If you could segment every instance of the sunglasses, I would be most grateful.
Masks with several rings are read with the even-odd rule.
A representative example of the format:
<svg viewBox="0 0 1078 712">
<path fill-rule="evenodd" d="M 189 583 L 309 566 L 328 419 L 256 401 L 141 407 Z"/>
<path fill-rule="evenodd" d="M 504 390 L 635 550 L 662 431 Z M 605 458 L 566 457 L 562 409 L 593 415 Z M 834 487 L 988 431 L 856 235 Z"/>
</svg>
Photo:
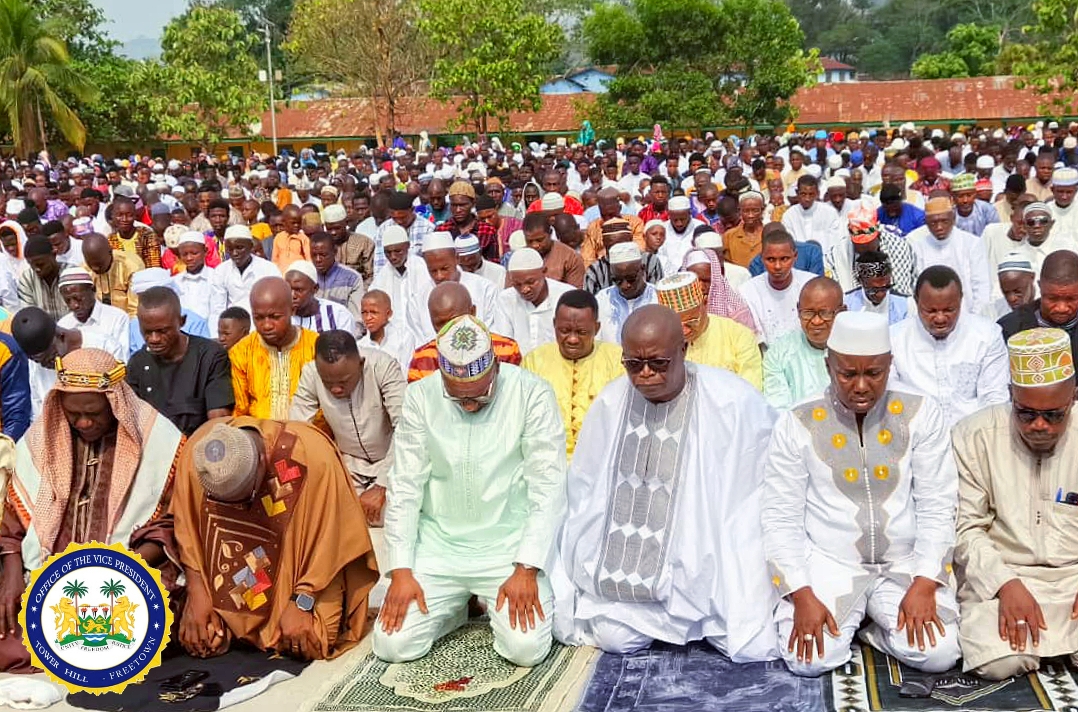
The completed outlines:
<svg viewBox="0 0 1078 712">
<path fill-rule="evenodd" d="M 805 309 L 798 312 L 800 319 L 807 322 L 819 317 L 823 322 L 830 322 L 834 320 L 838 312 L 835 310 L 811 310 Z"/>
<path fill-rule="evenodd" d="M 443 397 L 448 400 L 458 405 L 463 405 L 469 403 L 473 403 L 484 406 L 489 404 L 493 401 L 495 393 L 495 386 L 497 379 L 493 378 L 485 394 L 473 397 L 459 397 L 451 395 L 445 388 L 443 380 Z"/>
<path fill-rule="evenodd" d="M 1037 227 L 1047 225 L 1052 219 L 1048 217 L 1037 217 L 1035 218 L 1029 218 L 1025 219 L 1025 225 L 1029 227 Z"/>
<path fill-rule="evenodd" d="M 864 290 L 867 295 L 873 295 L 873 296 L 889 292 L 893 287 L 893 283 L 892 283 L 879 287 L 864 287 Z"/>
<path fill-rule="evenodd" d="M 1022 424 L 1031 424 L 1039 418 L 1043 418 L 1046 423 L 1055 425 L 1063 422 L 1069 412 L 1069 408 L 1062 408 L 1050 410 L 1040 410 L 1014 405 L 1013 410 L 1015 416 Z"/>
<path fill-rule="evenodd" d="M 673 359 L 666 357 L 664 358 L 652 358 L 648 359 L 628 358 L 622 358 L 622 363 L 627 372 L 634 374 L 638 374 L 642 372 L 645 366 L 654 373 L 665 373 L 668 369 Z"/>
</svg>

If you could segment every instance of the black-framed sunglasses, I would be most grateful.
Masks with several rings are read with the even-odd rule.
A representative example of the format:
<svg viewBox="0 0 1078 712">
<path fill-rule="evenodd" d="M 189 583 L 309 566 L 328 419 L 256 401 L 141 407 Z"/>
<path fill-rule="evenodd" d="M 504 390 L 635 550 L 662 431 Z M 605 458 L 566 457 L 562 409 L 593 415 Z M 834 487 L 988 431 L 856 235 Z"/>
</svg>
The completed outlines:
<svg viewBox="0 0 1078 712">
<path fill-rule="evenodd" d="M 1052 219 L 1044 215 L 1043 217 L 1027 218 L 1025 220 L 1025 225 L 1028 227 L 1037 227 L 1047 225 Z"/>
<path fill-rule="evenodd" d="M 1041 410 L 1023 407 L 1015 404 L 1013 410 L 1015 416 L 1022 424 L 1031 424 L 1039 418 L 1043 418 L 1046 423 L 1055 425 L 1063 422 L 1069 412 L 1069 408 L 1063 408 L 1048 410 Z"/>
<path fill-rule="evenodd" d="M 877 287 L 864 287 L 864 292 L 868 295 L 874 296 L 879 294 L 883 294 L 889 292 L 893 287 L 893 282 L 883 286 Z"/>
<path fill-rule="evenodd" d="M 445 388 L 444 379 L 443 382 L 443 397 L 458 405 L 463 405 L 469 403 L 473 403 L 484 406 L 490 404 L 493 400 L 495 396 L 495 389 L 497 378 L 493 378 L 490 383 L 485 394 L 483 395 L 471 397 L 462 397 L 452 396 Z"/>
<path fill-rule="evenodd" d="M 644 359 L 632 358 L 622 358 L 622 364 L 626 371 L 633 374 L 637 374 L 641 373 L 646 365 L 652 371 L 658 373 L 665 373 L 668 369 L 673 359 L 668 357 L 661 358 L 648 358 Z"/>
<path fill-rule="evenodd" d="M 798 312 L 800 320 L 808 322 L 818 317 L 825 322 L 830 322 L 834 320 L 838 312 L 839 311 L 826 309 L 820 310 L 815 310 L 803 309 Z"/>
</svg>

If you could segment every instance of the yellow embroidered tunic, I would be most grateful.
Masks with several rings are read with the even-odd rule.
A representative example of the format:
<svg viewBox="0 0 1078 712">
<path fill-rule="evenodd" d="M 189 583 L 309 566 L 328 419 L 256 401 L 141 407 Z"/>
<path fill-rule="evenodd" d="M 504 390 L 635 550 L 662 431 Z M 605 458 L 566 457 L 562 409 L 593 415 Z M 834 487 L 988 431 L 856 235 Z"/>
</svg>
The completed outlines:
<svg viewBox="0 0 1078 712">
<path fill-rule="evenodd" d="M 262 419 L 287 420 L 292 397 L 297 387 L 303 366 L 314 359 L 314 345 L 318 335 L 314 332 L 297 327 L 297 335 L 291 344 L 281 349 L 268 346 L 257 332 L 253 332 L 234 345 L 229 352 L 232 369 L 232 379 L 236 403 L 233 415 L 247 415 Z"/>
<path fill-rule="evenodd" d="M 621 348 L 614 344 L 597 340 L 590 355 L 577 361 L 571 361 L 562 357 L 557 342 L 547 343 L 529 352 L 522 362 L 522 367 L 546 379 L 552 386 L 558 402 L 566 432 L 567 454 L 571 457 L 586 414 L 595 398 L 606 385 L 624 373 L 621 361 Z"/>
</svg>

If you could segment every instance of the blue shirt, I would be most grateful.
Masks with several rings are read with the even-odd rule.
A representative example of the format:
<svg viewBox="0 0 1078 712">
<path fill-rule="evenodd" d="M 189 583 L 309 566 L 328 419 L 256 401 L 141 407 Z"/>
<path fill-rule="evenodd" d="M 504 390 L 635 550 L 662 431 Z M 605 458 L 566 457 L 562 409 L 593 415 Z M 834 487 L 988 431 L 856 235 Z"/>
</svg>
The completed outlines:
<svg viewBox="0 0 1078 712">
<path fill-rule="evenodd" d="M 207 320 L 199 315 L 181 307 L 181 315 L 186 318 L 182 331 L 190 335 L 199 336 L 206 338 L 210 338 Z M 134 355 L 145 343 L 139 325 L 138 319 L 135 317 L 130 320 L 129 330 L 130 350 L 129 356 Z"/>
<path fill-rule="evenodd" d="M 880 224 L 893 226 L 900 232 L 902 236 L 906 236 L 915 229 L 925 225 L 925 214 L 923 210 L 907 203 L 903 203 L 900 215 L 896 218 L 890 218 L 882 206 L 877 209 L 877 216 Z"/>
<path fill-rule="evenodd" d="M 795 269 L 813 273 L 822 276 L 824 272 L 823 256 L 821 247 L 816 242 L 796 242 L 797 254 L 794 265 Z M 761 255 L 756 255 L 749 264 L 750 275 L 756 276 L 765 272 Z"/>
<path fill-rule="evenodd" d="M 30 383 L 27 357 L 13 337 L 5 333 L 0 333 L 0 420 L 2 420 L 2 432 L 16 441 L 20 439 L 31 424 L 31 402 Z"/>
<path fill-rule="evenodd" d="M 893 325 L 907 318 L 908 314 L 908 298 L 893 291 L 888 295 L 888 312 L 889 324 Z M 863 311 L 868 299 L 861 288 L 849 291 L 844 296 L 844 303 L 848 310 L 852 312 Z"/>
</svg>

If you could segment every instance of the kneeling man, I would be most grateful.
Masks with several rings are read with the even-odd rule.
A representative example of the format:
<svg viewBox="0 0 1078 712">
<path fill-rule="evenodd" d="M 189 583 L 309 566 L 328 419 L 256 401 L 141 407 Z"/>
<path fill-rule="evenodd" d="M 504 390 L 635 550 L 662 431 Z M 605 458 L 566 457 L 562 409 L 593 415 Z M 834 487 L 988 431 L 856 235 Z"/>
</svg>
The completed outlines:
<svg viewBox="0 0 1078 712">
<path fill-rule="evenodd" d="M 187 582 L 187 597 L 180 628 L 180 642 L 193 656 L 204 657 L 225 653 L 233 640 L 307 660 L 330 658 L 353 646 L 362 636 L 367 610 L 367 598 L 379 575 L 361 507 L 349 474 L 332 442 L 318 429 L 303 423 L 235 417 L 210 420 L 193 434 L 180 458 L 172 507 L 181 559 Z"/>
<path fill-rule="evenodd" d="M 1037 670 L 1042 658 L 1067 655 L 1078 662 L 1078 467 L 1078 421 L 1071 414 L 1075 398 L 1075 371 L 1069 335 L 1059 328 L 1036 328 L 1015 334 L 1008 341 L 1012 402 L 994 405 L 967 417 L 954 428 L 953 447 L 959 475 L 959 502 L 955 559 L 957 564 L 962 618 L 961 637 L 965 669 L 995 681 Z"/>
<path fill-rule="evenodd" d="M 555 625 L 557 638 L 569 644 L 597 646 L 608 652 L 625 654 L 647 647 L 654 639 L 680 645 L 702 638 L 738 663 L 777 658 L 772 612 L 775 600 L 764 563 L 759 502 L 763 461 L 775 414 L 756 389 L 729 371 L 686 362 L 687 345 L 680 317 L 666 306 L 652 305 L 640 308 L 627 319 L 622 333 L 623 365 L 629 376 L 612 381 L 596 398 L 584 421 L 568 478 L 569 513 L 559 537 L 560 561 L 554 578 L 556 598 Z"/>
<path fill-rule="evenodd" d="M 825 356 L 831 383 L 822 395 L 795 405 L 775 426 L 764 476 L 764 545 L 780 600 L 776 612 L 780 647 L 788 667 L 796 674 L 816 676 L 845 664 L 851 657 L 851 642 L 867 615 L 871 622 L 860 634 L 863 641 L 924 672 L 941 672 L 950 669 L 959 657 L 956 601 L 948 585 L 958 485 L 944 415 L 934 400 L 888 386 L 891 352 L 887 316 L 866 312 L 843 312 L 836 315 Z"/>
<path fill-rule="evenodd" d="M 491 334 L 477 318 L 469 314 L 451 320 L 436 338 L 439 372 L 409 385 L 394 438 L 394 465 L 389 475 L 384 523 L 391 583 L 374 632 L 373 652 L 388 662 L 405 662 L 425 656 L 436 640 L 466 622 L 468 600 L 473 594 L 486 602 L 494 635 L 494 651 L 515 665 L 532 668 L 546 658 L 551 646 L 552 595 L 547 576 L 555 531 L 564 514 L 565 432 L 554 392 L 543 379 L 518 367 L 497 361 Z"/>
</svg>

